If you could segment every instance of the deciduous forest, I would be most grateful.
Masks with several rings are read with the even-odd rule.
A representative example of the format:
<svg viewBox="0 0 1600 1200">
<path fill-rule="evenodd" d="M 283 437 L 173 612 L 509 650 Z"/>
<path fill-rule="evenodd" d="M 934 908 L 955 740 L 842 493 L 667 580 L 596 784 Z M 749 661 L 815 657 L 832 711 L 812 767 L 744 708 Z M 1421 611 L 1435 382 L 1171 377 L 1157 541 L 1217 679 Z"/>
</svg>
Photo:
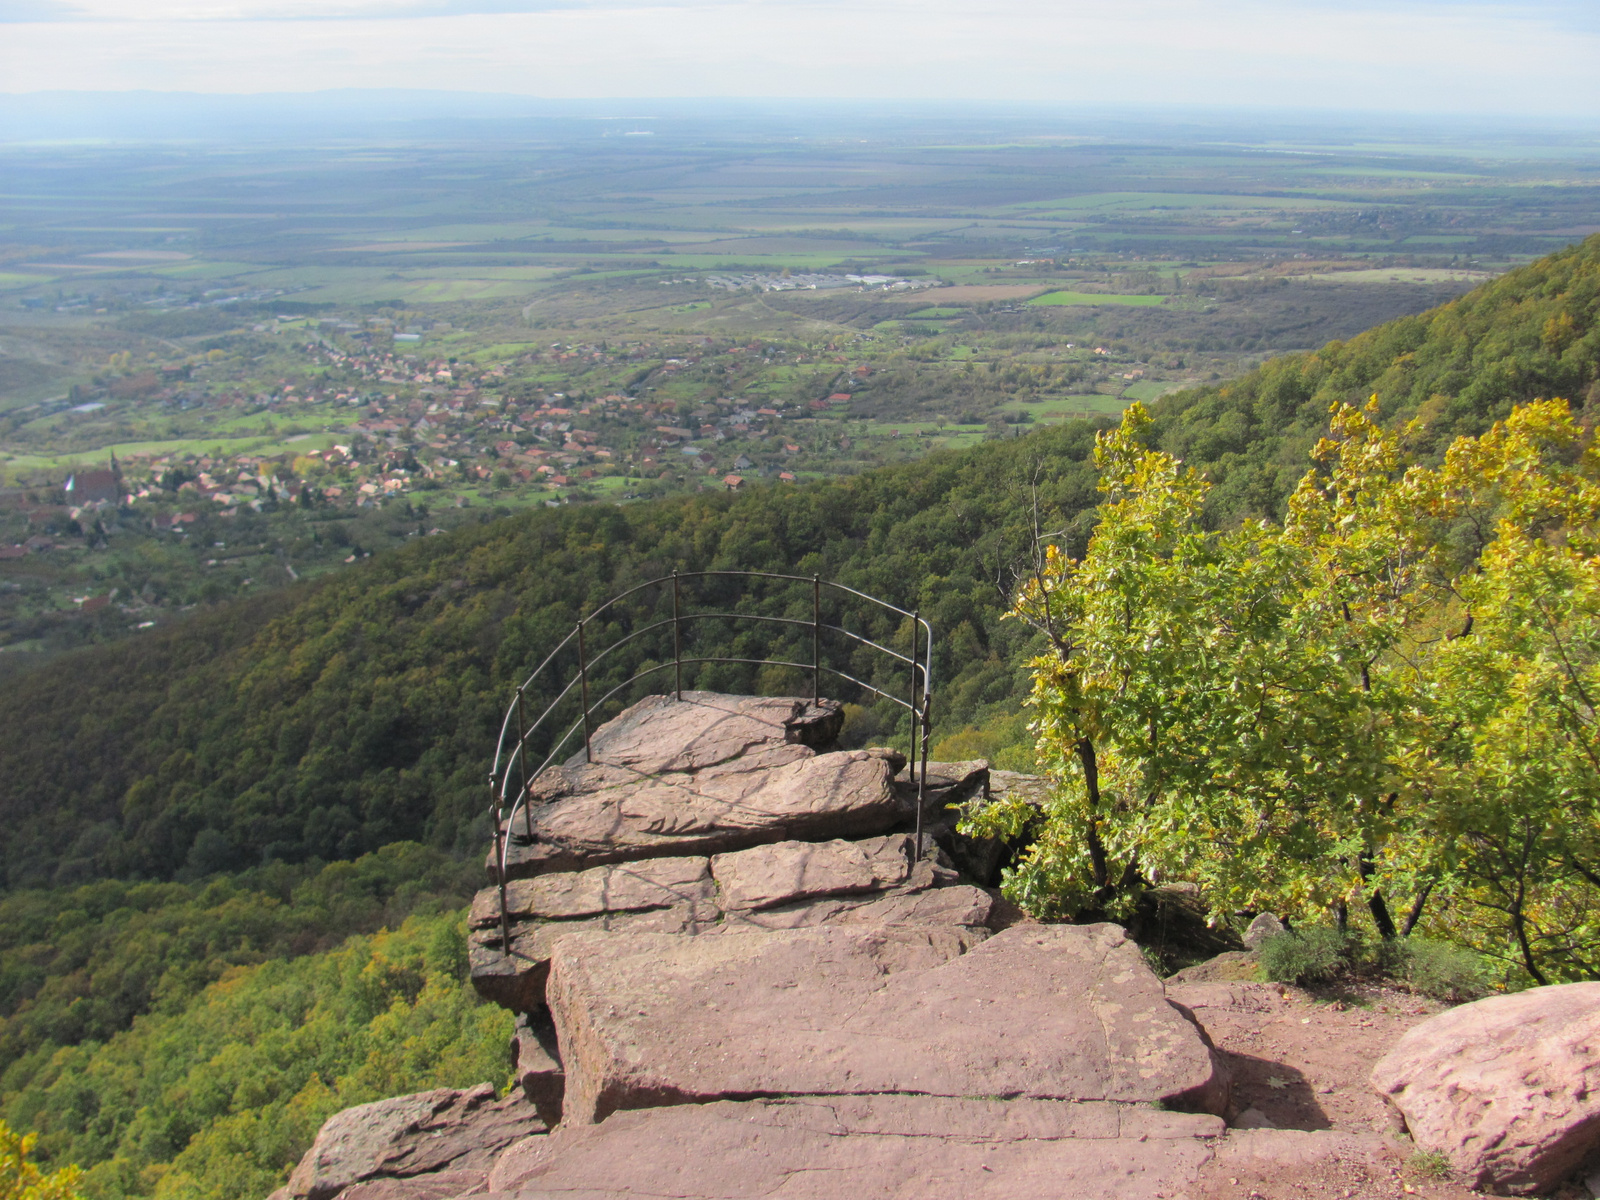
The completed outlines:
<svg viewBox="0 0 1600 1200">
<path fill-rule="evenodd" d="M 833 579 L 923 613 L 934 625 L 934 756 L 987 755 L 1010 767 L 1036 762 L 1024 706 L 1050 631 L 1004 618 L 1042 543 L 1081 561 L 1125 479 L 1102 495 L 1095 440 L 1112 422 L 1084 420 L 841 479 L 614 506 L 543 509 L 417 541 L 321 580 L 192 616 L 144 637 L 73 652 L 11 682 L 0 701 L 8 741 L 0 786 L 4 897 L 0 902 L 0 1118 L 37 1132 L 47 1162 L 81 1164 L 92 1196 L 253 1197 L 269 1190 L 327 1114 L 350 1103 L 429 1085 L 504 1078 L 499 1010 L 476 1006 L 463 982 L 460 912 L 486 841 L 487 762 L 511 689 L 587 611 L 621 590 L 672 571 L 762 570 Z M 1408 463 L 1439 471 L 1457 438 L 1481 438 L 1519 406 L 1559 397 L 1572 411 L 1558 459 L 1586 455 L 1600 398 L 1600 235 L 1434 308 L 1307 354 L 1284 355 L 1239 379 L 1158 399 L 1127 433 L 1190 487 L 1181 523 L 1185 537 L 1237 539 L 1256 522 L 1310 519 L 1303 480 L 1340 404 L 1366 414 L 1373 443 L 1395 448 L 1385 479 Z M 712 583 L 696 600 L 771 615 L 810 615 L 810 583 L 776 583 L 735 592 Z M 684 682 L 727 691 L 798 689 L 806 681 L 781 669 L 708 664 Z M 857 743 L 907 741 L 892 705 L 843 694 L 851 704 L 845 736 Z M 1072 909 L 1073 869 L 1013 875 L 1018 894 L 1044 912 Z M 1308 922 L 1328 918 L 1334 890 L 1312 871 L 1271 893 Z M 594 632 L 617 634 L 670 606 L 669 589 L 645 589 Z M 606 687 L 671 652 L 644 638 L 597 672 Z M 707 652 L 742 655 L 750 635 L 704 622 L 696 633 Z M 844 615 L 872 637 L 909 648 L 911 630 L 863 611 Z M 897 677 L 834 646 L 835 662 L 887 688 Z M 1240 906 L 1267 898 L 1220 876 L 1209 882 Z M 1385 888 L 1420 888 L 1428 865 L 1408 862 Z M 1560 543 L 1565 525 L 1541 519 L 1541 536 Z M 1571 784 L 1594 801 L 1593 767 Z M 554 693 L 540 682 L 528 697 L 536 711 Z M 1347 411 L 1343 444 L 1359 442 Z M 642 682 L 611 705 L 655 689 Z M 1594 887 L 1573 871 L 1562 886 Z"/>
</svg>

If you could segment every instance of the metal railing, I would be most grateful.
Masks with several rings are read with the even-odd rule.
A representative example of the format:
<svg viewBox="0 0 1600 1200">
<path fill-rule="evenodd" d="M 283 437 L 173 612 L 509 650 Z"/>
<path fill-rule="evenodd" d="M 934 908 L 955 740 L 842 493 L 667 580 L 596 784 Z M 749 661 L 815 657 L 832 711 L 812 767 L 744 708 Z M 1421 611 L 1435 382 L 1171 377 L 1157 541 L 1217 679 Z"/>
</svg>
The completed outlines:
<svg viewBox="0 0 1600 1200">
<path fill-rule="evenodd" d="M 492 795 L 490 812 L 495 824 L 495 857 L 504 953 L 511 953 L 506 891 L 508 860 L 514 823 L 520 809 L 528 839 L 533 837 L 530 788 L 550 768 L 581 729 L 585 761 L 592 761 L 593 715 L 630 685 L 659 672 L 673 670 L 673 696 L 681 701 L 684 666 L 719 663 L 790 667 L 811 673 L 813 705 L 822 699 L 822 675 L 834 676 L 906 709 L 911 713 L 910 768 L 917 787 L 915 826 L 917 856 L 921 855 L 931 698 L 932 628 L 918 612 L 906 610 L 851 587 L 820 578 L 759 571 L 672 572 L 629 588 L 588 613 L 518 686 L 504 717 L 489 781 Z M 715 619 L 752 622 L 801 628 L 810 632 L 811 662 L 728 656 L 683 656 L 683 630 L 689 623 Z M 739 612 L 684 612 L 682 589 L 686 581 L 715 578 L 763 579 L 811 584 L 812 619 Z M 912 644 L 909 656 L 837 624 L 825 623 L 822 614 L 823 589 L 830 589 L 910 620 Z M 903 698 L 825 663 L 823 653 L 824 634 L 836 635 L 899 661 L 907 669 L 907 692 Z M 630 596 L 670 584 L 673 614 L 633 630 L 591 656 L 587 629 Z M 589 686 L 593 670 L 621 647 L 671 626 L 673 658 L 639 670 L 592 702 Z M 526 694 L 566 650 L 576 651 L 577 671 L 531 722 L 525 719 Z M 529 742 L 577 688 L 581 715 L 553 742 L 540 764 L 529 771 Z"/>
</svg>

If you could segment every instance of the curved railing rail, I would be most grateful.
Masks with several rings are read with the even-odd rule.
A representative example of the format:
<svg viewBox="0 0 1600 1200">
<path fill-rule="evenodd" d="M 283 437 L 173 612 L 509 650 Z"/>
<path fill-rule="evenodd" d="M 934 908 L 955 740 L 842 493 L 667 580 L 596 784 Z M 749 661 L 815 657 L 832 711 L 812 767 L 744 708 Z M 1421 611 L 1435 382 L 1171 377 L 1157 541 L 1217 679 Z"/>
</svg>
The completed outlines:
<svg viewBox="0 0 1600 1200">
<path fill-rule="evenodd" d="M 916 845 L 920 855 L 931 702 L 932 628 L 918 612 L 907 610 L 854 588 L 820 578 L 771 572 L 724 570 L 674 573 L 643 582 L 609 599 L 577 622 L 574 628 L 518 686 L 504 717 L 489 780 L 492 795 L 490 813 L 495 825 L 495 860 L 500 899 L 500 921 L 505 952 L 510 952 L 506 897 L 507 858 L 516 816 L 522 812 L 526 835 L 532 837 L 530 786 L 549 769 L 581 730 L 585 757 L 590 757 L 594 714 L 631 685 L 651 675 L 672 670 L 675 696 L 681 699 L 684 666 L 717 663 L 783 666 L 811 673 L 813 703 L 822 699 L 822 675 L 834 676 L 905 708 L 911 713 L 910 769 L 917 786 Z M 812 619 L 734 612 L 683 612 L 682 586 L 686 581 L 715 578 L 763 579 L 812 585 Z M 811 662 L 790 659 L 683 655 L 683 630 L 689 623 L 717 619 L 797 627 L 811 632 Z M 822 618 L 823 588 L 847 595 L 912 621 L 912 647 L 909 655 Z M 832 634 L 898 661 L 907 671 L 906 695 L 898 696 L 823 661 L 823 634 Z M 638 627 L 591 655 L 586 630 L 631 596 L 671 584 L 673 615 Z M 673 658 L 639 670 L 597 699 L 590 699 L 591 673 L 613 653 L 647 635 L 671 627 Z M 568 649 L 576 652 L 577 670 L 531 722 L 526 720 L 526 694 Z M 581 715 L 554 739 L 542 760 L 529 771 L 529 742 L 576 689 Z"/>
</svg>

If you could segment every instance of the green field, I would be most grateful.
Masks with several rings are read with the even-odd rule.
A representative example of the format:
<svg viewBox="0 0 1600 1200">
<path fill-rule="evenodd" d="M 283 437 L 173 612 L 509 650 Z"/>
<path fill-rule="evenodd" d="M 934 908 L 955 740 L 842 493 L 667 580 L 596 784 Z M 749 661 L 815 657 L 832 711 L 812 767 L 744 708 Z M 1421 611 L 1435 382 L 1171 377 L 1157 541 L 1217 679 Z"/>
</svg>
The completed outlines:
<svg viewBox="0 0 1600 1200">
<path fill-rule="evenodd" d="M 0 290 L 9 290 L 35 286 L 49 281 L 51 277 L 47 276 L 0 271 Z"/>
<path fill-rule="evenodd" d="M 1056 291 L 1027 301 L 1029 305 L 1050 306 L 1106 305 L 1113 306 L 1157 306 L 1166 302 L 1169 297 L 1157 295 L 1129 295 L 1086 293 L 1070 291 Z"/>
</svg>

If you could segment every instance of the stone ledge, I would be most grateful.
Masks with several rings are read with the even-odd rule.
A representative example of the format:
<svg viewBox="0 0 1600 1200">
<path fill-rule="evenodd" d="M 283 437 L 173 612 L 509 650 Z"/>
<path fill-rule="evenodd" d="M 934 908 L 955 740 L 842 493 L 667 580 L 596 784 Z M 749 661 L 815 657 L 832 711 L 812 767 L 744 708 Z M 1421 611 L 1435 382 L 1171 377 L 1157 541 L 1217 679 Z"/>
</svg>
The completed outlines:
<svg viewBox="0 0 1600 1200">
<path fill-rule="evenodd" d="M 997 1200 L 1059 1200 L 1067 1196 L 1111 1200 L 1151 1200 L 1178 1195 L 1211 1155 L 1210 1140 L 1223 1132 L 1219 1119 L 1122 1105 L 878 1095 L 725 1102 L 618 1114 L 599 1126 L 564 1128 L 547 1138 L 529 1139 L 509 1149 L 490 1176 L 488 1197 L 577 1200 L 672 1197 L 681 1200 L 782 1196 L 787 1200 L 835 1200 L 842 1196 L 915 1198 L 958 1196 Z"/>
<path fill-rule="evenodd" d="M 618 1110 L 762 1095 L 849 1095 L 879 1092 L 1170 1103 L 1222 1111 L 1227 1085 L 1200 1030 L 1171 1004 L 1135 948 L 1115 926 L 1027 925 L 981 940 L 961 927 L 826 927 L 684 939 L 658 935 L 588 933 L 565 938 L 555 947 L 547 992 L 568 1076 L 563 1119 L 570 1123 L 596 1122 Z"/>
</svg>

